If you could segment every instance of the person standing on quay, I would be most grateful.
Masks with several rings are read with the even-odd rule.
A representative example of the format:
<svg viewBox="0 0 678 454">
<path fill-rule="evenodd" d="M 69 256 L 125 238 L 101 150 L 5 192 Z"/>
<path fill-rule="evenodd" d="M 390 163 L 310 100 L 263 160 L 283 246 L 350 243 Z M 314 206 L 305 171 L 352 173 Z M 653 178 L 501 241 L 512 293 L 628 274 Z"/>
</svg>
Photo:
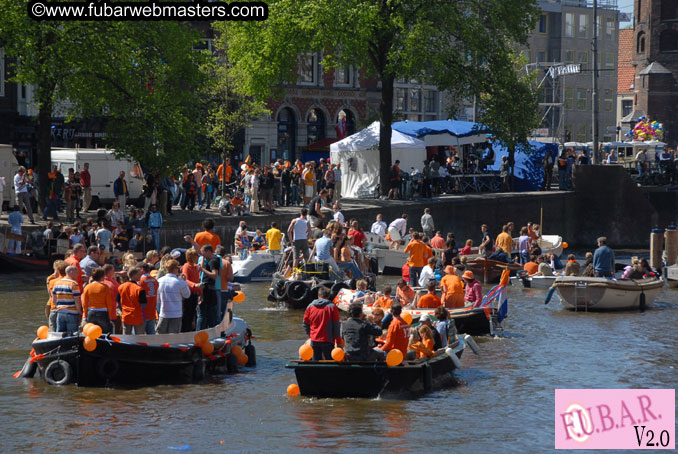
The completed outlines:
<svg viewBox="0 0 678 454">
<path fill-rule="evenodd" d="M 127 185 L 125 178 L 125 172 L 121 171 L 118 178 L 114 182 L 114 195 L 119 204 L 121 210 L 124 214 L 126 207 L 126 201 L 129 196 Z"/>
<path fill-rule="evenodd" d="M 80 172 L 80 184 L 82 188 L 83 192 L 83 206 L 82 211 L 85 212 L 89 211 L 90 204 L 92 199 L 91 190 L 91 176 L 89 172 L 89 163 L 84 163 L 83 168 Z"/>
<path fill-rule="evenodd" d="M 14 177 L 14 184 L 17 204 L 20 208 L 24 208 L 31 223 L 35 224 L 33 216 L 33 213 L 30 201 L 30 197 L 28 191 L 28 185 L 26 171 L 25 167 L 20 166 L 17 171 Z"/>
<path fill-rule="evenodd" d="M 162 226 L 163 220 L 161 215 L 156 204 L 150 206 L 151 211 L 148 217 L 148 227 L 151 233 L 153 239 L 154 245 L 156 250 L 160 250 L 160 246 L 159 231 Z"/>
<path fill-rule="evenodd" d="M 593 258 L 593 268 L 596 277 L 613 277 L 615 270 L 615 256 L 614 252 L 607 244 L 607 237 L 599 237 L 597 240 L 598 247 L 594 253 Z"/>
</svg>

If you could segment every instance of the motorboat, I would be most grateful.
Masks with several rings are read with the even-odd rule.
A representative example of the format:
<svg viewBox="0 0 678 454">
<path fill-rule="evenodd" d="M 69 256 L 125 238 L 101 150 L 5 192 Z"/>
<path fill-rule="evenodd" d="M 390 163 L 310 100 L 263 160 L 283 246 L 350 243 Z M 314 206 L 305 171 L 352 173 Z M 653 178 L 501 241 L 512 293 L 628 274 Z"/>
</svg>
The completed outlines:
<svg viewBox="0 0 678 454">
<path fill-rule="evenodd" d="M 466 261 L 466 268 L 471 270 L 478 281 L 482 283 L 498 283 L 504 270 L 508 270 L 511 272 L 515 272 L 523 269 L 523 266 L 517 263 L 508 263 L 495 260 L 491 260 L 483 257 L 478 257 L 474 259 Z"/>
<path fill-rule="evenodd" d="M 543 254 L 553 254 L 559 257 L 563 252 L 564 246 L 562 237 L 558 235 L 541 235 L 539 239 L 536 242 Z M 512 254 L 519 254 L 519 239 L 513 237 Z"/>
<path fill-rule="evenodd" d="M 664 280 L 655 278 L 635 279 L 614 279 L 602 277 L 561 276 L 556 279 L 552 287 L 557 291 L 564 308 L 580 311 L 603 311 L 644 309 L 653 303 L 664 285 Z"/>
<path fill-rule="evenodd" d="M 283 255 L 282 253 L 273 253 L 267 250 L 261 251 L 250 251 L 244 260 L 243 260 L 234 255 L 232 264 L 234 281 L 240 283 L 269 281 L 271 280 Z"/>
<path fill-rule="evenodd" d="M 509 278 L 512 285 L 521 285 L 525 288 L 548 289 L 553 285 L 558 276 L 554 275 L 550 276 L 530 276 L 525 274 L 523 275 L 519 274 L 519 275 Z"/>
<path fill-rule="evenodd" d="M 198 345 L 196 336 L 199 332 L 189 332 L 172 334 L 138 335 L 106 334 L 95 339 L 97 345 L 90 351 L 84 347 L 87 337 L 80 333 L 64 333 L 48 332 L 46 339 L 36 339 L 32 344 L 31 353 L 22 370 L 14 376 L 18 378 L 32 378 L 36 373 L 50 384 L 59 385 L 74 383 L 80 386 L 139 386 L 163 384 L 178 384 L 198 382 L 208 375 L 235 372 L 238 367 L 238 357 L 233 353 L 236 346 L 247 355 L 247 365 L 252 366 L 256 364 L 255 348 L 251 343 L 251 332 L 245 320 L 233 315 L 232 300 L 222 320 L 217 326 L 204 330 L 207 340 L 213 348 L 205 350 L 205 344 Z"/>
<path fill-rule="evenodd" d="M 459 335 L 456 342 L 446 348 L 437 350 L 434 356 L 409 361 L 405 360 L 401 365 L 390 367 L 383 361 L 345 361 L 339 362 L 323 360 L 319 361 L 293 361 L 284 367 L 294 370 L 301 395 L 325 398 L 373 398 L 385 395 L 409 393 L 420 394 L 437 388 L 452 380 L 451 372 L 457 368 L 465 347 L 465 340 Z"/>
</svg>

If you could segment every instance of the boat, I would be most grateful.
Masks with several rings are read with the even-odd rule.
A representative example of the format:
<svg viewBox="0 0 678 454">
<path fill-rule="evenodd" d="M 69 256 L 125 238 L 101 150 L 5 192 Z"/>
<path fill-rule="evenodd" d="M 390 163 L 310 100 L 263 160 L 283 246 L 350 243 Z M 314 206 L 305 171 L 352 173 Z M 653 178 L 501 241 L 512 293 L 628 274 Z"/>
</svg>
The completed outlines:
<svg viewBox="0 0 678 454">
<path fill-rule="evenodd" d="M 466 269 L 470 269 L 478 281 L 482 283 L 498 283 L 504 270 L 508 270 L 512 272 L 518 271 L 523 269 L 523 266 L 517 263 L 508 263 L 489 259 L 482 257 L 478 257 L 474 259 L 466 261 Z"/>
<path fill-rule="evenodd" d="M 60 385 L 74 383 L 80 386 L 105 387 L 116 386 L 141 386 L 163 384 L 179 384 L 199 382 L 209 375 L 238 371 L 238 357 L 233 349 L 237 346 L 248 355 L 247 365 L 256 366 L 255 348 L 251 343 L 251 332 L 243 319 L 234 316 L 230 301 L 224 319 L 216 326 L 205 330 L 208 340 L 214 347 L 212 352 L 204 353 L 203 347 L 195 342 L 197 332 L 149 335 L 103 335 L 95 339 L 96 347 L 90 352 L 85 347 L 86 336 L 81 333 L 62 333 L 48 332 L 46 339 L 36 339 L 32 344 L 31 353 L 22 370 L 14 376 L 19 378 L 32 378 L 36 372 L 49 384 Z"/>
<path fill-rule="evenodd" d="M 518 275 L 510 278 L 511 285 L 521 285 L 525 288 L 545 289 L 549 289 L 554 283 L 558 276 L 555 275 L 551 276 L 530 276 L 526 274 L 521 274 L 519 271 Z"/>
<path fill-rule="evenodd" d="M 551 287 L 556 290 L 564 307 L 571 310 L 600 311 L 629 310 L 644 309 L 655 300 L 664 285 L 664 280 L 655 278 L 637 279 L 613 279 L 602 277 L 590 277 L 562 276 L 557 278 Z"/>
<path fill-rule="evenodd" d="M 270 281 L 277 269 L 278 263 L 282 257 L 282 253 L 275 254 L 267 250 L 261 251 L 250 251 L 245 259 L 242 260 L 234 256 L 232 264 L 234 281 L 240 283 L 253 282 Z"/>
<path fill-rule="evenodd" d="M 404 252 L 405 245 L 401 245 L 398 249 L 391 249 L 391 242 L 379 235 L 371 233 L 365 233 L 366 237 L 366 245 L 365 249 L 369 258 L 376 261 L 376 273 L 384 275 L 400 275 L 403 267 L 407 262 L 409 258 L 409 254 Z M 441 257 L 443 249 L 433 249 L 436 256 Z"/>
<path fill-rule="evenodd" d="M 49 258 L 27 254 L 14 254 L 0 253 L 0 272 L 4 273 L 23 272 L 48 272 L 52 270 L 54 261 L 60 258 L 63 259 L 63 255 L 59 256 L 53 256 Z"/>
<path fill-rule="evenodd" d="M 444 349 L 436 350 L 435 356 L 409 361 L 404 361 L 401 365 L 390 367 L 384 362 L 351 361 L 339 362 L 323 360 L 319 361 L 293 361 L 284 367 L 294 370 L 301 396 L 332 398 L 375 398 L 385 394 L 422 393 L 439 387 L 453 380 L 451 372 L 456 369 L 465 347 L 464 339 L 458 336 L 456 343 Z"/>
<path fill-rule="evenodd" d="M 665 268 L 666 272 L 666 277 L 668 286 L 672 288 L 674 288 L 678 287 L 678 264 L 674 264 Z"/>
</svg>

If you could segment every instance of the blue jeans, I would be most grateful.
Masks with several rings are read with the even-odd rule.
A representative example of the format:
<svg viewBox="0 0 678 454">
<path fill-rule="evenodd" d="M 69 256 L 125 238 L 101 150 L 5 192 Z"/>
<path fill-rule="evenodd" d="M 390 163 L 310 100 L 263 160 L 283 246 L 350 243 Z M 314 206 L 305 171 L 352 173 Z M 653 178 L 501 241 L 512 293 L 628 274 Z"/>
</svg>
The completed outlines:
<svg viewBox="0 0 678 454">
<path fill-rule="evenodd" d="M 290 204 L 295 205 L 299 204 L 299 186 L 295 184 L 292 184 L 291 186 L 290 184 L 291 196 L 290 198 L 291 200 Z"/>
<path fill-rule="evenodd" d="M 242 260 L 244 260 L 247 258 L 248 254 L 248 249 L 244 248 L 242 249 L 238 249 L 239 254 L 239 258 Z"/>
<path fill-rule="evenodd" d="M 203 291 L 203 302 L 197 306 L 197 318 L 196 329 L 199 330 L 210 328 L 216 326 L 218 323 L 218 319 L 219 305 L 217 300 L 216 291 L 213 289 L 204 288 Z"/>
<path fill-rule="evenodd" d="M 527 252 L 520 252 L 520 264 L 523 265 L 524 265 L 529 262 L 529 253 Z"/>
<path fill-rule="evenodd" d="M 151 228 L 150 230 L 156 250 L 159 251 L 160 249 L 159 230 L 159 228 Z"/>
<path fill-rule="evenodd" d="M 409 272 L 410 286 L 414 287 L 419 285 L 418 284 L 419 278 L 423 267 L 409 267 Z"/>
<path fill-rule="evenodd" d="M 79 321 L 79 314 L 68 313 L 62 310 L 57 312 L 56 325 L 56 332 L 66 332 L 70 333 L 78 331 Z"/>
<path fill-rule="evenodd" d="M 145 332 L 148 335 L 155 335 L 156 333 L 156 324 L 157 320 L 153 319 L 154 320 L 147 320 L 144 322 Z"/>
<path fill-rule="evenodd" d="M 49 213 L 53 213 L 52 214 L 54 220 L 58 220 L 58 210 L 59 200 L 57 199 L 52 199 L 48 198 L 46 201 L 46 206 L 43 212 L 43 219 L 46 219 Z"/>
<path fill-rule="evenodd" d="M 358 267 L 352 262 L 345 262 L 347 263 L 338 264 L 339 269 L 342 271 L 348 270 L 353 278 L 359 278 L 363 276 L 362 273 Z"/>
</svg>

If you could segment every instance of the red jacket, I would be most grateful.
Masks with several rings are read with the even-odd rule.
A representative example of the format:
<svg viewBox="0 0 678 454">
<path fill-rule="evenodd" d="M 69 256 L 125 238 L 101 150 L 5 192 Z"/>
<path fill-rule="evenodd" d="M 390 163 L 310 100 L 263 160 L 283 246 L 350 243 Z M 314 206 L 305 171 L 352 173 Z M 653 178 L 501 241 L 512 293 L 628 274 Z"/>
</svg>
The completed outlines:
<svg viewBox="0 0 678 454">
<path fill-rule="evenodd" d="M 311 341 L 318 342 L 328 342 L 332 343 L 336 342 L 341 343 L 340 322 L 338 307 L 330 301 L 317 299 L 312 302 L 307 308 L 304 314 L 303 323 L 306 334 L 310 336 Z"/>
</svg>

